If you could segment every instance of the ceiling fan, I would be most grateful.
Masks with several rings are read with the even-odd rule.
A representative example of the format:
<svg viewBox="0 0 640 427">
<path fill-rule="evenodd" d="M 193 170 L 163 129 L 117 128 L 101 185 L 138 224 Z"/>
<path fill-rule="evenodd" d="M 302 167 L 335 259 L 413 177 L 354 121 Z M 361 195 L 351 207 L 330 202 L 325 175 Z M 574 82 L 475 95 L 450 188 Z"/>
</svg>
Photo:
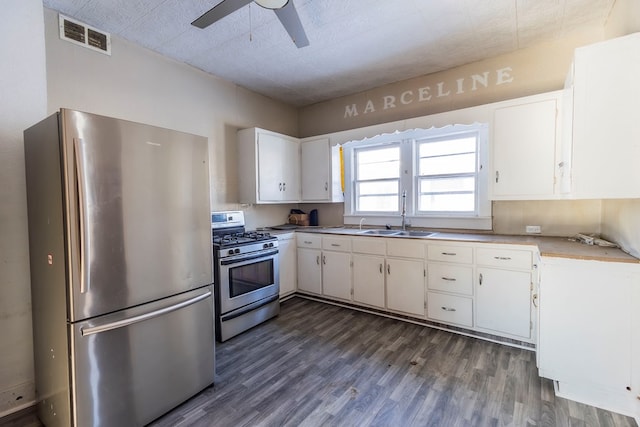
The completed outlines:
<svg viewBox="0 0 640 427">
<path fill-rule="evenodd" d="M 191 24 L 199 28 L 203 29 L 226 16 L 245 6 L 253 1 L 264 8 L 273 10 L 280 21 L 298 48 L 304 47 L 309 45 L 309 41 L 303 28 L 297 12 L 294 6 L 293 0 L 223 0 L 211 9 L 195 20 Z"/>
</svg>

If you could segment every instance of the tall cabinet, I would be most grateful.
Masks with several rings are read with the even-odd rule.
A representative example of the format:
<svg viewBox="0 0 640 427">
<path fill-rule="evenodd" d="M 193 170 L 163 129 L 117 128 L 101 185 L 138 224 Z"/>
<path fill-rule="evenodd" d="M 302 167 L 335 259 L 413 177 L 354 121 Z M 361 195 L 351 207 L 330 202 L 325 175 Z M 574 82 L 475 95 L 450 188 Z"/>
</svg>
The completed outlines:
<svg viewBox="0 0 640 427">
<path fill-rule="evenodd" d="M 238 131 L 238 171 L 242 174 L 239 180 L 239 195 L 241 203 L 272 203 L 295 202 L 300 201 L 300 148 L 298 139 L 259 128 L 251 128 Z"/>
<path fill-rule="evenodd" d="M 567 90 L 573 93 L 573 121 L 566 126 L 572 126 L 571 169 L 571 195 L 575 198 L 640 198 L 640 169 L 637 165 L 640 158 L 640 127 L 637 122 L 640 104 L 640 32 L 575 49 L 573 66 L 567 82 Z"/>
</svg>

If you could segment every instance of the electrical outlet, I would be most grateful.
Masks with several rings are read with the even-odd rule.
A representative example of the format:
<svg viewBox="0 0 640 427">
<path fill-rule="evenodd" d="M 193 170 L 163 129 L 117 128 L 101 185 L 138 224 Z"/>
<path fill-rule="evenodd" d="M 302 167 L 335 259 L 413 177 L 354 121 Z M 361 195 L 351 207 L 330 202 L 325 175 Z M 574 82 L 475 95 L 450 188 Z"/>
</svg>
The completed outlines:
<svg viewBox="0 0 640 427">
<path fill-rule="evenodd" d="M 527 225 L 525 229 L 526 233 L 533 234 L 540 234 L 541 232 L 541 227 L 538 225 Z"/>
</svg>

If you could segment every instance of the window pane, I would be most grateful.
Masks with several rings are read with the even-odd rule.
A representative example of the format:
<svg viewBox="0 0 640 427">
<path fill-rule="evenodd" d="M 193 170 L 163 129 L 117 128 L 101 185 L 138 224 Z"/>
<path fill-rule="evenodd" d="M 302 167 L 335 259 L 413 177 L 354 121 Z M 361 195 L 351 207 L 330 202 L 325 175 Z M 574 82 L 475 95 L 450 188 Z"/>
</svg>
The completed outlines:
<svg viewBox="0 0 640 427">
<path fill-rule="evenodd" d="M 420 179 L 420 193 L 447 193 L 463 191 L 468 192 L 475 192 L 475 179 L 472 177 L 451 177 L 453 178 L 433 179 Z"/>
<path fill-rule="evenodd" d="M 357 211 L 386 212 L 398 212 L 398 195 L 393 195 L 391 196 L 364 196 L 358 197 L 357 202 Z"/>
<path fill-rule="evenodd" d="M 357 183 L 357 194 L 361 196 L 374 195 L 398 195 L 398 181 L 375 181 L 373 182 L 365 182 Z"/>
<path fill-rule="evenodd" d="M 476 137 L 473 136 L 454 139 L 441 140 L 425 142 L 420 141 L 419 152 L 419 157 L 429 157 L 450 154 L 467 153 L 476 151 Z"/>
<path fill-rule="evenodd" d="M 421 195 L 419 199 L 420 210 L 425 211 L 449 211 L 454 212 L 475 211 L 475 199 L 474 194 L 433 194 L 429 195 Z"/>
<path fill-rule="evenodd" d="M 360 150 L 356 151 L 356 156 L 357 180 L 383 179 L 386 178 L 398 178 L 400 175 L 400 148 L 397 146 L 370 150 Z"/>
<path fill-rule="evenodd" d="M 473 173 L 476 169 L 475 153 L 471 153 L 467 154 L 458 154 L 449 156 L 433 157 L 421 158 L 419 166 L 419 175 L 438 175 L 458 173 Z"/>
</svg>

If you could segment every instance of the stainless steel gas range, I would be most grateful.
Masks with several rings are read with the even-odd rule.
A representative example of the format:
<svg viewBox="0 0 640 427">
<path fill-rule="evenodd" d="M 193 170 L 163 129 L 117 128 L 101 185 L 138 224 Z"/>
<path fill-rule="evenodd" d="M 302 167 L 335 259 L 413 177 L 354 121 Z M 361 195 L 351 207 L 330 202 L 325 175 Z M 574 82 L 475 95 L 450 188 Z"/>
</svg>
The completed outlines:
<svg viewBox="0 0 640 427">
<path fill-rule="evenodd" d="M 266 233 L 245 230 L 244 214 L 240 210 L 211 213 L 213 243 L 216 320 L 216 339 L 221 342 L 225 341 L 279 314 L 279 288 L 278 239 Z"/>
</svg>

